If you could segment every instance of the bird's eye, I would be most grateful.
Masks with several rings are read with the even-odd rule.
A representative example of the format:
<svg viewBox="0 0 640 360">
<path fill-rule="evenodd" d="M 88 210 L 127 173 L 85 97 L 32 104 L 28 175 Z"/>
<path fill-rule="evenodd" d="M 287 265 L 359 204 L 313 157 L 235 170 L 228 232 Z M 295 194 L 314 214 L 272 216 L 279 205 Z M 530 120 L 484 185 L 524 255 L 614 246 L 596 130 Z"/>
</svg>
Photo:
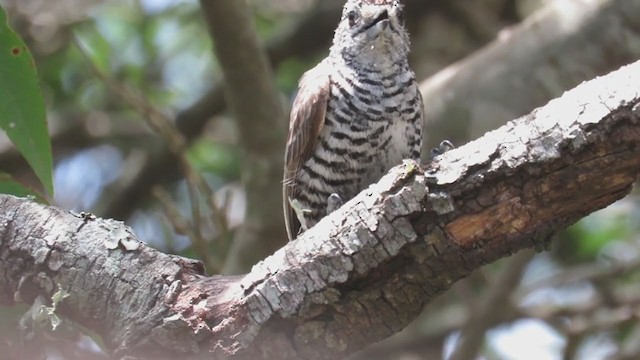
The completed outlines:
<svg viewBox="0 0 640 360">
<path fill-rule="evenodd" d="M 355 26 L 357 21 L 358 15 L 356 11 L 354 10 L 352 10 L 348 12 L 347 17 L 349 22 L 349 26 L 351 27 Z"/>
</svg>

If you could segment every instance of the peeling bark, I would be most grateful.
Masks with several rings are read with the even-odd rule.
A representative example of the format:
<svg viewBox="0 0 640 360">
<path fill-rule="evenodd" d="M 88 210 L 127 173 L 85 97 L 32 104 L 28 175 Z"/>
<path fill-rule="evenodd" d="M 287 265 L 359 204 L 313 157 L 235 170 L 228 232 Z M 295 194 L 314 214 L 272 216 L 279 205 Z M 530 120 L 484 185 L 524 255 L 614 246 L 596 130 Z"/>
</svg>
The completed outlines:
<svg viewBox="0 0 640 360">
<path fill-rule="evenodd" d="M 240 277 L 206 276 L 200 262 L 164 254 L 139 243 L 129 228 L 118 222 L 78 215 L 11 196 L 0 197 L 0 303 L 31 302 L 39 295 L 49 300 L 58 287 L 72 294 L 59 305 L 59 313 L 99 333 L 113 354 L 147 358 L 204 357 L 221 358 L 338 359 L 400 330 L 416 317 L 426 303 L 478 267 L 527 247 L 543 249 L 554 232 L 626 195 L 640 172 L 640 61 L 618 71 L 583 84 L 545 106 L 435 160 L 423 168 L 407 161 L 314 227 L 255 266 L 249 274 Z"/>
</svg>

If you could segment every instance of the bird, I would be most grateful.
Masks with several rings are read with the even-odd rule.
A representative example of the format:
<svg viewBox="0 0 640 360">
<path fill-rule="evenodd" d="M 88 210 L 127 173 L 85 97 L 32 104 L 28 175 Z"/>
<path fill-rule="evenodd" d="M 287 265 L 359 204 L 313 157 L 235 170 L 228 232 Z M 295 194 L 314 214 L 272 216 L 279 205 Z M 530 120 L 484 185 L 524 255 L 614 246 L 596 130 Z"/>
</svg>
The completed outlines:
<svg viewBox="0 0 640 360">
<path fill-rule="evenodd" d="M 289 241 L 316 224 L 320 219 L 338 208 L 371 184 L 378 181 L 387 171 L 407 158 L 419 161 L 424 117 L 423 100 L 413 71 L 409 66 L 410 39 L 403 20 L 403 6 L 398 0 L 347 0 L 327 57 L 302 75 L 291 110 L 285 152 L 283 182 L 283 203 L 286 228 Z"/>
</svg>

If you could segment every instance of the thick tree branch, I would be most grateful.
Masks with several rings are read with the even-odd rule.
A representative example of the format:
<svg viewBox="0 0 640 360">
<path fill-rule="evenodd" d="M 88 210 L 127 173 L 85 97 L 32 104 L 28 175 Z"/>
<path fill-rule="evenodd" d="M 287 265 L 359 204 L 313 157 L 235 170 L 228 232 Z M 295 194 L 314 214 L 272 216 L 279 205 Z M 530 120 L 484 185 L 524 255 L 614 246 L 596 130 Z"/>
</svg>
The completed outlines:
<svg viewBox="0 0 640 360">
<path fill-rule="evenodd" d="M 626 195 L 640 172 L 640 61 L 604 77 L 585 83 L 539 109 L 437 159 L 423 170 L 411 161 L 401 165 L 294 241 L 255 266 L 249 274 L 241 277 L 205 277 L 199 263 L 160 253 L 138 242 L 128 228 L 114 221 L 75 216 L 67 212 L 9 196 L 0 196 L 0 302 L 30 301 L 39 296 L 49 299 L 58 286 L 71 294 L 59 307 L 60 313 L 102 334 L 109 349 L 121 355 L 161 358 L 202 354 L 219 358 L 337 359 L 403 329 L 429 301 L 476 268 L 524 248 L 543 248 L 553 232 Z"/>
</svg>

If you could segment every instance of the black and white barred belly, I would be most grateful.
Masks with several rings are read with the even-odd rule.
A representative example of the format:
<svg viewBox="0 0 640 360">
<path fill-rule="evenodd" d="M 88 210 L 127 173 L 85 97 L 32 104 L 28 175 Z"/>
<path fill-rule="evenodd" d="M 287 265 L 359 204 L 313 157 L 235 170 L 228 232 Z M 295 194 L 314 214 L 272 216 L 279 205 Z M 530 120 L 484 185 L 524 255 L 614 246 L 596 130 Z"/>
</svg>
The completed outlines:
<svg viewBox="0 0 640 360">
<path fill-rule="evenodd" d="M 400 163 L 405 158 L 419 159 L 420 153 L 423 110 L 421 96 L 413 73 L 406 64 L 395 64 L 386 72 L 338 66 L 331 80 L 330 96 L 326 113 L 324 126 L 314 148 L 313 154 L 300 170 L 297 179 L 299 190 L 297 198 L 305 212 L 305 219 L 309 228 L 326 215 L 327 198 L 333 193 L 338 194 L 342 200 L 346 202 L 372 183 L 376 182 L 392 167 Z"/>
</svg>

